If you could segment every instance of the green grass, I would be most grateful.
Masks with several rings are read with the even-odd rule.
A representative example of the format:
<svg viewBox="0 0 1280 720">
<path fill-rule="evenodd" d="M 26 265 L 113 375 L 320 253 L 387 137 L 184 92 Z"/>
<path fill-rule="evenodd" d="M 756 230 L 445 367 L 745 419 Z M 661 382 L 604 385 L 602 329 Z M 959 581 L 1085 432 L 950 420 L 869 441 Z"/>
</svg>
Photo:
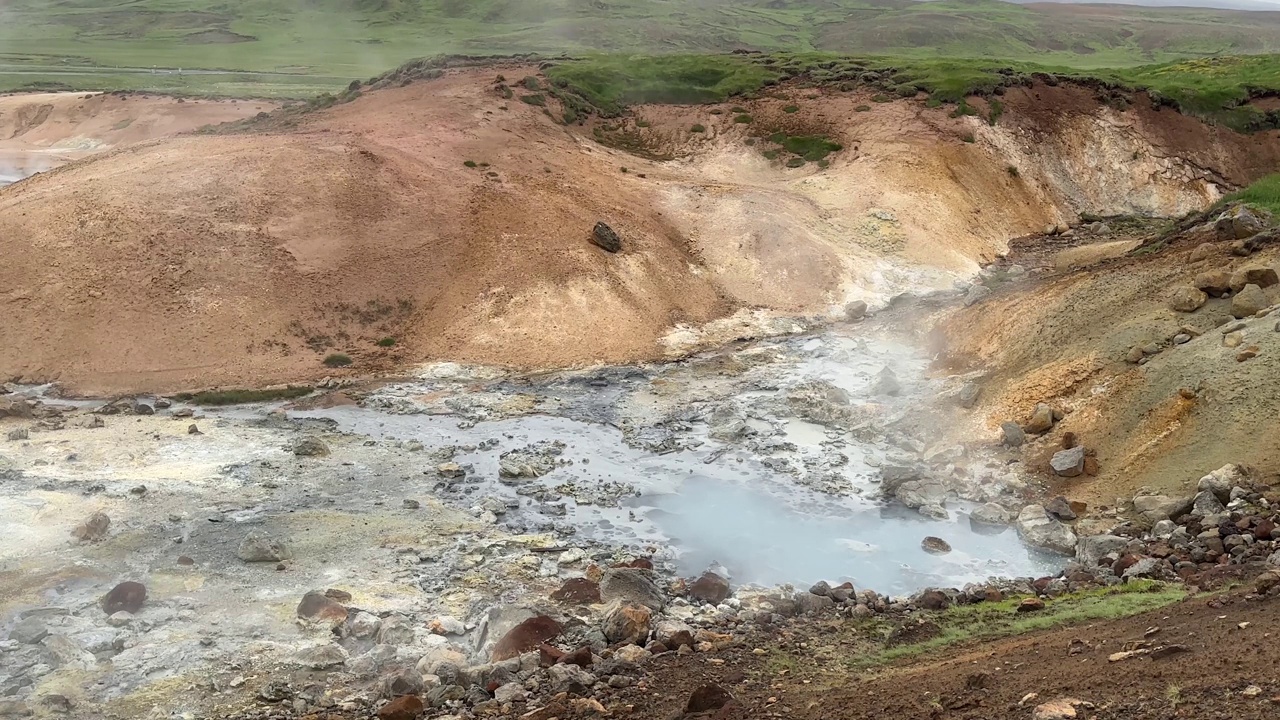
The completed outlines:
<svg viewBox="0 0 1280 720">
<path fill-rule="evenodd" d="M 751 124 L 753 121 L 753 117 L 748 114 L 741 114 L 734 117 L 733 122 L 737 124 Z"/>
<path fill-rule="evenodd" d="M 1022 614 L 1015 611 L 1021 598 L 1012 598 L 1001 602 L 956 606 L 929 617 L 942 631 L 935 637 L 918 643 L 886 648 L 879 652 L 850 659 L 849 665 L 856 668 L 882 664 L 962 642 L 997 638 L 1096 620 L 1124 618 L 1171 604 L 1187 597 L 1184 589 L 1151 581 L 1134 581 L 1125 584 L 1063 596 L 1046 602 L 1046 609 Z"/>
<path fill-rule="evenodd" d="M 354 79 L 364 79 L 412 58 L 437 54 L 488 55 L 532 53 L 548 56 L 606 51 L 622 55 L 722 53 L 741 48 L 775 52 L 858 52 L 927 62 L 990 61 L 1032 62 L 1073 69 L 1137 67 L 1219 55 L 1280 52 L 1280 15 L 1204 9 L 1072 5 L 1019 5 L 991 0 L 942 0 L 926 3 L 903 0 L 753 0 L 677 3 L 666 0 L 607 0 L 571 3 L 558 0 L 224 0 L 215 4 L 198 0 L 5 0 L 0 25 L 0 89 L 54 82 L 76 89 L 137 89 L 197 94 L 299 96 L 338 91 Z M 191 75 L 193 69 L 218 70 L 215 75 Z M 893 88 L 912 82 L 904 76 Z"/>
<path fill-rule="evenodd" d="M 345 367 L 350 365 L 354 362 L 351 357 L 342 353 L 332 353 L 324 358 L 322 362 L 325 366 L 332 368 Z"/>
<path fill-rule="evenodd" d="M 379 347 L 391 347 L 395 346 L 397 342 L 395 338 L 391 337 L 385 337 L 377 341 L 376 345 Z"/>
<path fill-rule="evenodd" d="M 278 400 L 298 398 L 310 394 L 314 389 L 308 386 L 291 386 L 282 388 L 253 390 L 255 389 L 218 390 L 176 394 L 172 398 L 180 402 L 202 405 L 218 406 L 240 404 L 268 402 Z"/>
<path fill-rule="evenodd" d="M 606 116 L 617 116 L 628 105 L 644 103 L 693 104 L 723 101 L 730 96 L 757 89 L 778 77 L 776 72 L 737 56 L 707 56 L 675 55 L 642 57 L 630 56 L 598 55 L 557 65 L 545 71 L 549 78 L 583 98 Z"/>
<path fill-rule="evenodd" d="M 703 125 L 699 124 L 695 124 L 691 126 L 690 131 L 692 133 L 705 133 L 706 129 Z"/>
<path fill-rule="evenodd" d="M 819 136 L 790 136 L 780 132 L 770 136 L 769 140 L 782 147 L 785 151 L 801 158 L 806 161 L 815 162 L 822 160 L 831 153 L 842 149 L 842 145 L 827 138 Z"/>
<path fill-rule="evenodd" d="M 1264 177 L 1245 188 L 1226 197 L 1226 201 L 1238 201 L 1247 203 L 1271 212 L 1273 216 L 1280 217 L 1280 173 L 1276 173 Z"/>
</svg>

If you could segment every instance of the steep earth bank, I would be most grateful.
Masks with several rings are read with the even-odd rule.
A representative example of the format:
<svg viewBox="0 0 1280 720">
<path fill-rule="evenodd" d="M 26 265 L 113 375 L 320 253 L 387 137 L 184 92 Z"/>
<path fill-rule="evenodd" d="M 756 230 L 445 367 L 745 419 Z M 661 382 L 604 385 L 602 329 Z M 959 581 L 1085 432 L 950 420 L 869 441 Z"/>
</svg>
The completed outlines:
<svg viewBox="0 0 1280 720">
<path fill-rule="evenodd" d="M 320 361 L 335 352 L 354 358 L 353 371 L 381 371 L 439 359 L 535 368 L 663 358 L 723 341 L 777 330 L 776 316 L 834 314 L 850 299 L 878 305 L 900 291 L 947 287 L 1006 249 L 1006 239 L 1070 220 L 1082 212 L 1175 214 L 1197 209 L 1276 162 L 1280 142 L 1274 134 L 1243 137 L 1137 101 L 1126 111 L 1112 110 L 1081 89 L 1040 87 L 1011 91 L 995 124 L 911 100 L 879 103 L 857 92 L 781 87 L 759 99 L 721 106 L 639 107 L 627 120 L 565 126 L 553 98 L 545 111 L 522 86 L 506 97 L 494 77 L 536 75 L 535 68 L 512 66 L 454 71 L 436 80 L 369 92 L 353 102 L 238 134 L 177 138 L 124 149 L 29 180 L 0 194 L 0 232 L 14 261 L 0 268 L 8 323 L 0 330 L 0 375 L 59 380 L 75 391 L 99 393 L 309 380 L 334 372 Z M 843 148 L 795 169 L 765 154 L 774 132 L 827 136 Z M 609 254 L 588 242 L 595 222 L 604 220 L 622 236 L 622 252 Z M 600 144 L 640 148 L 650 160 Z"/>
</svg>

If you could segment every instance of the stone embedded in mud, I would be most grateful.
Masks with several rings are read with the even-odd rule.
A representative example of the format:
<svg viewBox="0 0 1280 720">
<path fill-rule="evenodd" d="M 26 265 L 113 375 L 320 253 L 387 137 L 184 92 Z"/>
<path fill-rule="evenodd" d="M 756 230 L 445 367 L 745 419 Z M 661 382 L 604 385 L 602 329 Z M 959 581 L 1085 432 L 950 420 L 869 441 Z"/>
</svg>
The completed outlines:
<svg viewBox="0 0 1280 720">
<path fill-rule="evenodd" d="M 1019 535 L 1027 544 L 1067 555 L 1075 555 L 1077 539 L 1070 527 L 1051 517 L 1042 505 L 1027 505 L 1019 514 L 1016 520 L 1016 525 Z"/>
<path fill-rule="evenodd" d="M 293 660 L 295 664 L 311 669 L 320 670 L 344 665 L 349 656 L 345 649 L 335 643 L 328 643 L 302 649 L 294 655 Z"/>
<path fill-rule="evenodd" d="M 104 512 L 95 512 L 87 519 L 72 531 L 72 536 L 83 542 L 97 542 L 106 537 L 110 524 L 110 518 Z"/>
<path fill-rule="evenodd" d="M 611 253 L 616 253 L 620 251 L 621 247 L 621 240 L 615 231 L 608 225 L 602 221 L 595 223 L 592 232 L 591 239 L 594 244 Z"/>
<path fill-rule="evenodd" d="M 550 690 L 554 693 L 565 693 L 582 696 L 587 694 L 596 681 L 596 677 L 579 666 L 570 664 L 558 664 L 551 667 L 548 671 Z"/>
<path fill-rule="evenodd" d="M 730 583 L 727 579 L 713 572 L 707 571 L 689 587 L 688 592 L 689 597 L 704 603 L 716 605 L 721 603 L 731 595 Z"/>
<path fill-rule="evenodd" d="M 666 598 L 657 584 L 653 571 L 629 568 L 611 568 L 604 572 L 600 582 L 601 599 L 605 602 L 620 600 L 632 604 L 643 605 L 653 610 L 661 610 L 666 603 Z"/>
<path fill-rule="evenodd" d="M 406 695 L 395 698 L 378 710 L 378 720 L 416 720 L 425 710 L 423 701 L 417 695 Z"/>
<path fill-rule="evenodd" d="M 1085 449 L 1082 445 L 1072 448 L 1059 451 L 1052 456 L 1050 463 L 1051 467 L 1056 474 L 1063 477 L 1075 477 L 1080 475 L 1084 472 Z"/>
<path fill-rule="evenodd" d="M 1133 498 L 1134 511 L 1150 522 L 1154 523 L 1164 519 L 1176 518 L 1186 513 L 1191 508 L 1192 498 L 1188 497 L 1174 497 L 1162 495 L 1140 495 Z"/>
<path fill-rule="evenodd" d="M 957 402 L 960 407 L 967 409 L 971 408 L 975 406 L 981 392 L 981 385 L 973 381 L 969 381 L 964 384 L 957 395 Z"/>
<path fill-rule="evenodd" d="M 1019 447 L 1026 442 L 1026 437 L 1025 433 L 1017 423 L 1011 421 L 1007 421 L 1001 424 L 1002 438 L 1002 444 L 1009 447 Z"/>
<path fill-rule="evenodd" d="M 1072 521 L 1077 519 L 1077 514 L 1072 507 L 1072 505 L 1064 496 L 1058 496 L 1047 502 L 1045 506 L 1046 511 L 1051 515 L 1060 520 L 1065 521 Z"/>
<path fill-rule="evenodd" d="M 561 586 L 551 594 L 551 599 L 574 604 L 595 604 L 601 602 L 600 585 L 586 578 L 572 578 L 565 581 Z"/>
<path fill-rule="evenodd" d="M 1206 293 L 1194 287 L 1188 286 L 1181 286 L 1175 288 L 1170 294 L 1168 302 L 1169 308 L 1177 312 L 1190 313 L 1196 311 L 1206 303 L 1208 298 Z"/>
<path fill-rule="evenodd" d="M 866 302 L 858 300 L 848 303 L 845 307 L 844 311 L 846 320 L 851 321 L 861 320 L 865 317 L 868 310 L 868 306 Z"/>
<path fill-rule="evenodd" d="M 1199 244 L 1192 252 L 1189 257 L 1189 262 L 1198 262 L 1208 258 L 1215 252 L 1216 246 L 1212 243 L 1206 243 Z"/>
<path fill-rule="evenodd" d="M 460 478 L 465 477 L 465 470 L 458 463 L 450 462 L 446 462 L 437 466 L 437 474 L 443 478 Z"/>
<path fill-rule="evenodd" d="M 246 536 L 237 549 L 237 557 L 243 561 L 251 563 L 262 562 L 280 562 L 292 558 L 292 554 L 284 544 L 265 535 L 256 532 L 252 532 Z"/>
<path fill-rule="evenodd" d="M 1274 268 L 1265 266 L 1239 269 L 1230 276 L 1228 286 L 1231 291 L 1238 292 L 1250 284 L 1255 284 L 1262 288 L 1265 288 L 1280 284 L 1280 276 Z"/>
<path fill-rule="evenodd" d="M 21 441 L 29 439 L 29 430 L 26 428 L 17 428 L 10 430 L 7 434 L 7 439 L 10 441 Z"/>
<path fill-rule="evenodd" d="M 505 634 L 494 647 L 491 653 L 491 661 L 496 662 L 516 657 L 536 649 L 542 644 L 559 636 L 563 629 L 560 623 L 545 615 L 539 615 L 521 622 Z"/>
<path fill-rule="evenodd" d="M 651 627 L 653 613 L 650 609 L 641 605 L 626 604 L 616 600 L 604 613 L 600 629 L 611 643 L 634 643 L 643 642 L 647 637 Z"/>
<path fill-rule="evenodd" d="M 921 541 L 921 546 L 924 551 L 933 554 L 940 555 L 950 553 L 953 549 L 946 541 L 940 538 L 932 536 L 927 536 Z"/>
<path fill-rule="evenodd" d="M 695 689 L 691 694 L 685 708 L 685 713 L 702 713 L 720 709 L 734 700 L 729 691 L 719 685 L 709 684 Z"/>
<path fill-rule="evenodd" d="M 135 614 L 140 610 L 147 598 L 147 590 L 140 582 L 126 581 L 117 585 L 103 597 L 101 602 L 102 608 L 107 615 L 111 615 L 117 612 L 123 611 Z"/>
<path fill-rule="evenodd" d="M 996 526 L 1004 526 L 1010 524 L 1012 518 L 1012 514 L 1004 508 L 997 504 L 993 503 L 987 503 L 977 507 L 970 513 L 970 519 L 971 523 L 978 523 L 983 525 Z"/>
<path fill-rule="evenodd" d="M 1257 284 L 1248 284 L 1232 298 L 1231 312 L 1234 317 L 1239 318 L 1251 317 L 1269 305 L 1267 297 L 1263 290 Z"/>
<path fill-rule="evenodd" d="M 1218 298 L 1233 290 L 1232 285 L 1232 275 L 1226 271 L 1221 269 L 1210 271 L 1197 275 L 1193 282 L 1194 287 L 1212 297 Z"/>
<path fill-rule="evenodd" d="M 901 385 L 896 375 L 893 370 L 886 366 L 876 375 L 876 379 L 872 385 L 872 394 L 894 396 L 899 395 L 901 391 Z"/>
<path fill-rule="evenodd" d="M 975 285 L 970 287 L 963 300 L 964 307 L 969 307 L 980 302 L 990 296 L 992 292 L 991 289 L 983 285 Z"/>
<path fill-rule="evenodd" d="M 1031 418 L 1022 428 L 1028 433 L 1042 433 L 1051 429 L 1054 422 L 1054 414 L 1052 409 L 1048 404 L 1040 403 L 1036 405 Z"/>
<path fill-rule="evenodd" d="M 294 443 L 291 448 L 291 452 L 296 456 L 302 457 L 321 456 L 328 456 L 330 453 L 328 446 L 322 441 L 317 438 L 308 437 L 299 440 Z"/>
<path fill-rule="evenodd" d="M 1236 356 L 1236 362 L 1243 362 L 1257 357 L 1260 351 L 1259 347 L 1255 345 L 1251 345 L 1239 351 Z"/>
<path fill-rule="evenodd" d="M 345 621 L 348 615 L 347 610 L 344 606 L 320 592 L 312 591 L 305 594 L 296 609 L 296 616 L 301 619 L 317 622 L 329 623 L 335 625 Z"/>
</svg>

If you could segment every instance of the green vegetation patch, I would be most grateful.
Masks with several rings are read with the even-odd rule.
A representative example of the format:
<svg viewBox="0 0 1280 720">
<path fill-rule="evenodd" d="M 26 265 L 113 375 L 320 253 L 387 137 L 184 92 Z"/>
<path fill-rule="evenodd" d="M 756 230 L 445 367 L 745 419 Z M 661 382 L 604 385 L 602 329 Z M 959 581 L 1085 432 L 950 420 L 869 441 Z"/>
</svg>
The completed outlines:
<svg viewBox="0 0 1280 720">
<path fill-rule="evenodd" d="M 742 114 L 735 116 L 734 123 L 739 124 L 751 124 L 753 121 L 753 117 L 748 114 Z"/>
<path fill-rule="evenodd" d="M 301 397 L 314 392 L 311 386 L 289 386 L 284 388 L 264 389 L 236 389 L 203 391 L 195 393 L 182 393 L 172 396 L 175 401 L 200 405 L 219 406 L 276 401 Z"/>
<path fill-rule="evenodd" d="M 790 136 L 780 132 L 770 136 L 769 140 L 780 146 L 787 152 L 800 157 L 806 161 L 815 162 L 822 160 L 831 153 L 844 149 L 841 144 L 821 136 Z"/>
<path fill-rule="evenodd" d="M 1267 210 L 1275 216 L 1280 217 L 1280 173 L 1275 173 L 1262 178 L 1243 189 L 1226 197 L 1225 201 L 1240 201 Z"/>
<path fill-rule="evenodd" d="M 1123 618 L 1165 606 L 1184 599 L 1187 595 L 1183 588 L 1151 581 L 1141 580 L 1101 589 L 1085 591 L 1046 601 L 1046 609 L 1024 613 L 1016 612 L 1021 598 L 1012 598 L 1000 602 L 958 606 L 926 617 L 940 629 L 934 637 L 920 642 L 887 648 L 879 652 L 850 659 L 848 663 L 851 667 L 865 667 L 886 663 L 966 641 L 993 639 L 1095 620 Z"/>
<path fill-rule="evenodd" d="M 538 93 L 537 94 L 525 95 L 521 96 L 520 100 L 525 103 L 534 106 L 545 107 L 546 103 L 546 98 L 544 94 Z"/>
<path fill-rule="evenodd" d="M 694 124 L 690 129 L 690 133 L 704 133 L 706 130 L 705 126 L 698 124 Z"/>
<path fill-rule="evenodd" d="M 597 55 L 564 62 L 547 69 L 545 74 L 553 81 L 586 99 L 604 116 L 617 116 L 628 105 L 644 103 L 691 104 L 721 102 L 732 96 L 755 90 L 778 77 L 778 72 L 739 56 L 698 55 L 629 56 L 613 55 Z"/>
<path fill-rule="evenodd" d="M 322 362 L 325 366 L 333 368 L 350 366 L 353 362 L 351 357 L 342 353 L 334 353 L 325 357 Z"/>
</svg>

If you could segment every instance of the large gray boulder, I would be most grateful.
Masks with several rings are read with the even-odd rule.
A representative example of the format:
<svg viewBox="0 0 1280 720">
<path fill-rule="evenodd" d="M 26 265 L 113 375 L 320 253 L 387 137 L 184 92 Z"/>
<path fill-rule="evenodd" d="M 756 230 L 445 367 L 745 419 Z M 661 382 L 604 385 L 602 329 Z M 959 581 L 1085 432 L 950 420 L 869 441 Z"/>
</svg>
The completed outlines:
<svg viewBox="0 0 1280 720">
<path fill-rule="evenodd" d="M 970 514 L 970 522 L 991 526 L 1005 526 L 1009 525 L 1013 517 L 1012 513 L 999 505 L 994 503 L 987 503 L 973 509 Z"/>
<path fill-rule="evenodd" d="M 653 571 L 633 568 L 612 568 L 605 571 L 600 583 L 600 595 L 603 602 L 608 603 L 619 599 L 627 604 L 640 605 L 655 611 L 661 610 L 666 605 L 666 597 L 657 584 L 656 577 Z"/>
<path fill-rule="evenodd" d="M 1079 562 L 1089 567 L 1097 566 L 1103 558 L 1114 553 L 1121 553 L 1130 541 L 1126 538 L 1113 535 L 1097 535 L 1078 538 L 1076 549 L 1076 555 Z"/>
<path fill-rule="evenodd" d="M 1152 524 L 1165 519 L 1173 519 L 1185 514 L 1191 507 L 1193 498 L 1187 497 L 1176 497 L 1164 495 L 1147 494 L 1134 497 L 1133 502 L 1135 512 Z"/>
<path fill-rule="evenodd" d="M 1269 306 L 1269 302 L 1264 291 L 1257 284 L 1248 284 L 1232 298 L 1232 315 L 1237 318 L 1253 317 L 1259 311 Z"/>
<path fill-rule="evenodd" d="M 1028 505 L 1018 514 L 1015 525 L 1020 536 L 1027 545 L 1066 555 L 1074 555 L 1076 551 L 1077 538 L 1073 530 L 1067 525 L 1050 516 L 1042 505 Z"/>
<path fill-rule="evenodd" d="M 1205 490 L 1200 492 L 1194 497 L 1190 514 L 1199 517 L 1204 517 L 1219 514 L 1225 512 L 1225 508 L 1212 491 Z"/>
<path fill-rule="evenodd" d="M 1189 313 L 1196 311 L 1206 303 L 1208 298 L 1206 293 L 1194 287 L 1188 286 L 1178 286 L 1170 294 L 1168 304 L 1171 309 L 1178 312 Z"/>
<path fill-rule="evenodd" d="M 1228 464 L 1202 477 L 1199 481 L 1197 487 L 1197 491 L 1210 491 L 1222 503 L 1229 502 L 1232 489 L 1246 485 L 1249 479 L 1246 469 L 1236 464 Z"/>
<path fill-rule="evenodd" d="M 1085 452 L 1083 445 L 1059 451 L 1052 456 L 1050 463 L 1052 470 L 1058 475 L 1064 477 L 1075 477 L 1080 475 L 1084 472 Z"/>
</svg>

